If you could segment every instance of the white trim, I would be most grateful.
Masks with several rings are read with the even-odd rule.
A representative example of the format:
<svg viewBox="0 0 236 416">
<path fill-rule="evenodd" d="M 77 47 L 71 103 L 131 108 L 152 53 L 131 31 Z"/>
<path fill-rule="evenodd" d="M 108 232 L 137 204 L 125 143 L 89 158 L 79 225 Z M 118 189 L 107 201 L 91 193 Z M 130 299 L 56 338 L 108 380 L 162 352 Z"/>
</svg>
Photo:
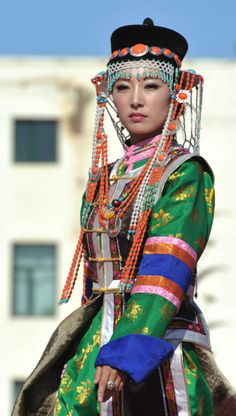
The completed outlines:
<svg viewBox="0 0 236 416">
<path fill-rule="evenodd" d="M 183 365 L 182 348 L 180 344 L 176 349 L 173 356 L 171 360 L 170 366 L 172 375 L 176 401 L 178 416 L 191 416 L 188 394 L 186 386 L 186 382 Z"/>
<path fill-rule="evenodd" d="M 158 203 L 157 202 L 160 198 L 164 187 L 170 175 L 181 165 L 186 161 L 196 156 L 198 156 L 200 155 L 196 153 L 193 153 L 189 154 L 185 154 L 181 156 L 180 156 L 176 159 L 174 159 L 166 169 L 161 177 L 160 182 L 159 181 L 157 192 L 155 198 L 154 204 Z"/>
<path fill-rule="evenodd" d="M 210 350 L 211 348 L 209 336 L 188 330 L 182 329 L 170 329 L 165 332 L 164 339 L 170 341 L 174 340 L 178 340 L 181 342 L 190 342 L 198 344 Z"/>
<path fill-rule="evenodd" d="M 119 287 L 120 280 L 116 279 L 118 280 L 113 280 L 109 285 L 109 286 L 105 288 L 109 289 L 118 289 Z M 97 290 L 101 288 L 99 284 L 95 282 L 93 282 L 93 290 L 94 290 L 98 289 Z"/>
<path fill-rule="evenodd" d="M 113 333 L 114 317 L 114 295 L 108 293 L 104 294 L 103 307 L 103 314 L 101 328 L 101 332 L 100 347 L 101 347 L 110 341 L 110 339 Z"/>
<path fill-rule="evenodd" d="M 103 305 L 103 314 L 101 328 L 101 332 L 100 347 L 101 347 L 107 343 L 108 343 L 113 333 L 114 317 L 114 295 L 112 294 L 104 294 Z M 100 416 L 113 416 L 112 402 L 112 398 L 111 398 L 105 402 L 101 404 L 101 407 Z"/>
<path fill-rule="evenodd" d="M 113 416 L 113 409 L 112 402 L 112 398 L 113 397 L 109 398 L 106 402 L 102 403 L 101 404 L 100 416 Z"/>
</svg>

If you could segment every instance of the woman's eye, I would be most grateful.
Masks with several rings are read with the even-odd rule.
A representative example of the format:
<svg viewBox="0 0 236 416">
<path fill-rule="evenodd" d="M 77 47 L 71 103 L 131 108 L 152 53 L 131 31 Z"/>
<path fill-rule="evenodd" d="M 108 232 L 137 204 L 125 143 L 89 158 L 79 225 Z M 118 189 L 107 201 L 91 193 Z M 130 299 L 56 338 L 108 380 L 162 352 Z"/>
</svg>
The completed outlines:
<svg viewBox="0 0 236 416">
<path fill-rule="evenodd" d="M 122 84 L 120 84 L 115 87 L 117 91 L 122 91 L 128 89 L 128 85 Z"/>
<path fill-rule="evenodd" d="M 160 87 L 158 84 L 154 83 L 148 83 L 150 84 L 146 84 L 145 87 L 147 89 L 159 89 Z"/>
</svg>

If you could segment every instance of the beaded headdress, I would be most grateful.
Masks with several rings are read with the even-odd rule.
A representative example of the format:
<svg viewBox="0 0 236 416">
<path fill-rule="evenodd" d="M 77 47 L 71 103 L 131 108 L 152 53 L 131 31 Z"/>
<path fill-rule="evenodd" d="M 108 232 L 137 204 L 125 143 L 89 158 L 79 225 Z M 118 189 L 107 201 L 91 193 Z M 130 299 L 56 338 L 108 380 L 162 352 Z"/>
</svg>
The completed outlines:
<svg viewBox="0 0 236 416">
<path fill-rule="evenodd" d="M 137 69 L 137 77 L 141 76 L 138 71 L 141 66 L 144 70 L 142 76 L 159 78 L 168 84 L 171 91 L 174 86 L 175 79 L 177 79 L 182 60 L 186 53 L 188 48 L 187 42 L 183 36 L 173 30 L 154 25 L 152 20 L 147 17 L 142 25 L 133 25 L 121 27 L 114 31 L 111 37 L 111 46 L 112 52 L 107 66 L 108 86 L 108 90 L 111 91 L 113 85 L 116 80 L 120 78 L 130 78 L 132 69 Z"/>
<path fill-rule="evenodd" d="M 92 81 L 96 89 L 97 103 L 93 143 L 92 162 L 86 192 L 86 205 L 83 211 L 81 232 L 67 280 L 61 298 L 60 303 L 68 302 L 75 284 L 81 260 L 85 254 L 83 246 L 84 235 L 88 218 L 96 193 L 98 205 L 98 219 L 101 227 L 109 233 L 109 219 L 113 213 L 109 211 L 109 183 L 107 137 L 104 127 L 104 121 L 105 109 L 108 112 L 122 144 L 127 143 L 129 135 L 117 116 L 112 100 L 112 89 L 115 82 L 119 79 L 129 79 L 135 74 L 137 78 L 159 78 L 168 85 L 171 95 L 169 110 L 163 129 L 161 138 L 152 156 L 148 161 L 138 176 L 131 192 L 116 210 L 116 228 L 119 229 L 119 223 L 130 204 L 134 202 L 128 233 L 128 238 L 132 238 L 132 244 L 128 258 L 122 272 L 121 281 L 121 290 L 130 287 L 150 215 L 155 199 L 158 183 L 169 161 L 169 153 L 172 145 L 177 139 L 183 148 L 197 154 L 199 150 L 199 136 L 200 130 L 203 78 L 192 70 L 186 71 L 181 70 L 181 65 L 188 48 L 187 40 L 180 34 L 171 29 L 155 26 L 150 18 L 146 18 L 142 25 L 133 25 L 121 27 L 114 31 L 111 37 L 111 56 L 107 65 L 107 70 L 98 74 Z M 189 126 L 186 120 L 187 112 L 191 113 Z"/>
</svg>

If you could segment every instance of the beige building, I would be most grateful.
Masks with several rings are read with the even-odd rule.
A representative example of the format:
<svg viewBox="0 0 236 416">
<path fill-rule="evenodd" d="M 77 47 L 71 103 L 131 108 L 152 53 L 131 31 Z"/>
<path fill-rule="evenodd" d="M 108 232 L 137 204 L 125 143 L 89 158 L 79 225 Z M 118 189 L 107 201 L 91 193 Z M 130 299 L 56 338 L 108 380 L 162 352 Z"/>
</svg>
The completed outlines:
<svg viewBox="0 0 236 416">
<path fill-rule="evenodd" d="M 79 230 L 80 199 L 85 186 L 92 140 L 95 103 L 95 96 L 90 80 L 92 76 L 104 68 L 105 61 L 101 59 L 7 58 L 0 58 L 0 202 L 0 256 L 1 260 L 0 279 L 0 326 L 1 336 L 0 351 L 2 363 L 0 377 L 1 402 L 0 409 L 1 416 L 9 416 L 18 387 L 36 364 L 56 324 L 80 304 L 81 286 L 79 281 L 72 299 L 68 305 L 59 307 L 57 303 L 70 263 Z M 235 220 L 234 189 L 233 153 L 236 128 L 236 91 L 232 92 L 236 75 L 236 61 L 196 61 L 187 62 L 185 67 L 194 67 L 206 77 L 202 139 L 202 154 L 206 156 L 215 171 L 217 204 L 216 217 L 210 243 L 199 265 L 199 302 L 211 327 L 212 342 L 217 361 L 231 382 L 236 386 L 236 374 L 232 361 L 236 339 L 236 325 L 234 319 L 236 311 L 235 301 L 236 283 L 234 276 L 235 239 L 236 227 Z M 112 159 L 116 158 L 122 153 L 114 133 L 108 134 L 112 144 Z"/>
</svg>

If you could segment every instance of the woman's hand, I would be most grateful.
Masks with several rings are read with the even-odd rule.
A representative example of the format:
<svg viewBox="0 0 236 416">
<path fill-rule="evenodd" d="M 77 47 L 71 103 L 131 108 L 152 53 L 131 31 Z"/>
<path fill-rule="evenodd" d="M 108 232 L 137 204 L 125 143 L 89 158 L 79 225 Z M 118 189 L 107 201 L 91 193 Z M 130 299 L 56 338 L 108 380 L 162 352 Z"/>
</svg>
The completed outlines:
<svg viewBox="0 0 236 416">
<path fill-rule="evenodd" d="M 126 380 L 126 375 L 121 371 L 113 368 L 109 366 L 97 366 L 95 375 L 94 379 L 94 383 L 99 385 L 98 386 L 98 402 L 104 402 L 108 400 L 111 396 L 115 395 L 122 389 L 124 384 Z M 107 382 L 112 380 L 115 384 L 115 389 L 110 391 L 107 387 Z"/>
</svg>

